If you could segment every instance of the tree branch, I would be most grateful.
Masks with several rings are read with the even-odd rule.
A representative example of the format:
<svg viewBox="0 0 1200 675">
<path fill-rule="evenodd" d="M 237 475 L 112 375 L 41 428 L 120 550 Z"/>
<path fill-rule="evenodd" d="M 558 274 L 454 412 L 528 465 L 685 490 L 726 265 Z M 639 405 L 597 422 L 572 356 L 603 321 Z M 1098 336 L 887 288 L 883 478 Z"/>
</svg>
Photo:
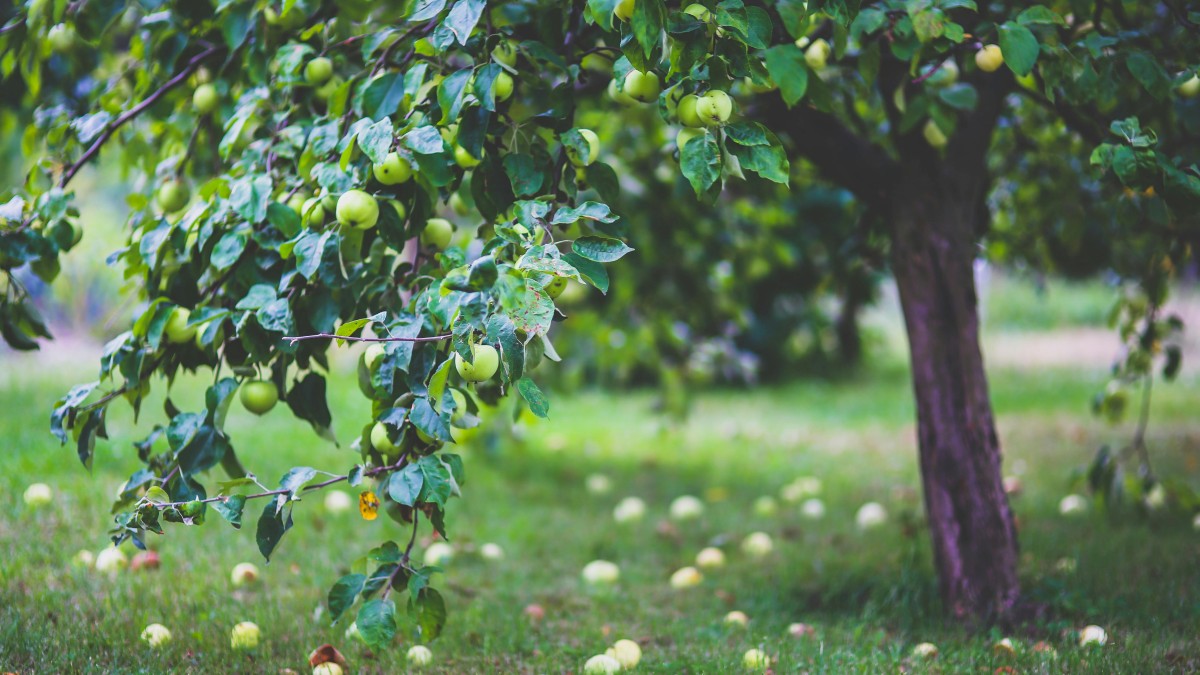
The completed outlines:
<svg viewBox="0 0 1200 675">
<path fill-rule="evenodd" d="M 204 61 L 220 51 L 220 47 L 210 47 L 192 58 L 183 69 L 140 103 L 118 117 L 84 153 L 79 159 L 65 169 L 59 183 L 59 188 L 65 188 L 81 168 L 96 155 L 104 144 L 124 125 L 139 115 L 155 103 L 168 92 L 184 82 Z"/>
<path fill-rule="evenodd" d="M 321 333 L 317 334 L 298 336 L 286 336 L 282 338 L 293 344 L 299 341 L 315 339 L 331 339 L 361 342 L 432 342 L 445 340 L 454 337 L 450 334 L 446 334 L 434 336 L 420 337 L 362 337 L 342 336 L 334 334 Z"/>
</svg>

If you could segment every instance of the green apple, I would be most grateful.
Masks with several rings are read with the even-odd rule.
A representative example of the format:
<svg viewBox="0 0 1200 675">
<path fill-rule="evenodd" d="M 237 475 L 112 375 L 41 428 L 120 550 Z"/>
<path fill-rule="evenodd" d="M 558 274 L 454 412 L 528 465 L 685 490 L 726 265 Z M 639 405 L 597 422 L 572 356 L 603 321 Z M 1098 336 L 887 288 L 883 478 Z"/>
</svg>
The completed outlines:
<svg viewBox="0 0 1200 675">
<path fill-rule="evenodd" d="M 701 117 L 699 113 L 699 107 L 700 97 L 694 94 L 690 94 L 681 98 L 676 109 L 676 115 L 680 123 L 687 127 L 696 128 L 700 128 L 705 126 L 705 122 Z"/>
<path fill-rule="evenodd" d="M 588 659 L 583 666 L 583 671 L 584 675 L 615 675 L 622 670 L 621 663 L 613 656 L 606 654 L 598 654 Z"/>
<path fill-rule="evenodd" d="M 755 648 L 746 651 L 743 656 L 743 665 L 747 670 L 764 671 L 770 666 L 770 659 L 764 651 Z"/>
<path fill-rule="evenodd" d="M 353 189 L 343 193 L 336 203 L 336 218 L 340 225 L 364 230 L 374 227 L 378 219 L 379 213 L 379 207 L 375 198 L 362 190 Z"/>
<path fill-rule="evenodd" d="M 466 201 L 457 190 L 450 196 L 449 205 L 456 215 L 465 216 L 470 213 L 470 207 Z"/>
<path fill-rule="evenodd" d="M 754 532 L 747 536 L 742 543 L 742 550 L 753 558 L 761 558 L 772 552 L 774 547 L 773 541 L 769 535 L 763 532 Z"/>
<path fill-rule="evenodd" d="M 930 87 L 944 88 L 952 85 L 957 81 L 959 74 L 959 70 L 957 65 L 952 58 L 938 65 L 930 66 L 930 68 L 936 68 L 926 77 L 925 81 Z"/>
<path fill-rule="evenodd" d="M 385 157 L 383 162 L 373 164 L 372 171 L 375 178 L 383 185 L 396 185 L 409 181 L 413 173 L 410 162 L 395 152 L 391 152 Z"/>
<path fill-rule="evenodd" d="M 999 45 L 993 44 L 988 44 L 975 53 L 975 59 L 976 65 L 985 72 L 994 72 L 1000 68 L 1004 63 L 1004 59 L 1002 51 Z"/>
<path fill-rule="evenodd" d="M 568 286 L 569 279 L 566 277 L 555 277 L 552 281 L 547 284 L 544 288 L 548 296 L 552 299 L 557 299 Z"/>
<path fill-rule="evenodd" d="M 723 620 L 724 625 L 740 628 L 745 628 L 749 622 L 748 616 L 742 611 L 735 610 L 727 613 Z"/>
<path fill-rule="evenodd" d="M 613 16 L 620 21 L 629 21 L 634 11 L 635 4 L 635 0 L 619 0 L 613 10 Z"/>
<path fill-rule="evenodd" d="M 672 588 L 679 590 L 691 588 L 699 585 L 703 580 L 703 575 L 694 567 L 690 566 L 686 566 L 677 570 L 671 575 L 669 583 Z"/>
<path fill-rule="evenodd" d="M 369 345 L 363 352 L 363 358 L 364 364 L 369 370 L 373 372 L 378 364 L 386 355 L 386 349 L 383 344 L 375 342 Z"/>
<path fill-rule="evenodd" d="M 692 520 L 700 517 L 703 513 L 705 508 L 703 502 L 697 497 L 690 495 L 684 495 L 673 500 L 669 507 L 669 514 L 671 519 L 679 521 Z"/>
<path fill-rule="evenodd" d="M 593 560 L 583 567 L 581 575 L 586 584 L 594 586 L 601 585 L 610 585 L 614 583 L 619 579 L 620 573 L 619 566 L 612 562 L 604 560 Z"/>
<path fill-rule="evenodd" d="M 96 556 L 95 565 L 95 569 L 99 572 L 114 575 L 128 565 L 128 559 L 125 553 L 121 549 L 113 546 L 104 549 Z"/>
<path fill-rule="evenodd" d="M 319 100 L 326 101 L 334 95 L 337 90 L 343 83 L 341 77 L 332 77 L 324 83 L 314 89 L 314 93 Z"/>
<path fill-rule="evenodd" d="M 286 11 L 281 15 L 271 7 L 266 8 L 263 13 L 264 18 L 269 25 L 278 26 L 285 30 L 294 30 L 299 28 L 305 23 L 307 16 L 299 3 L 295 3 Z"/>
<path fill-rule="evenodd" d="M 240 587 L 258 582 L 261 577 L 259 569 L 252 563 L 246 562 L 236 564 L 231 573 L 231 582 L 234 587 Z"/>
<path fill-rule="evenodd" d="M 235 625 L 231 631 L 231 647 L 236 650 L 250 650 L 257 647 L 261 639 L 261 629 L 255 624 L 251 622 L 242 622 Z"/>
<path fill-rule="evenodd" d="M 566 149 L 566 154 L 572 165 L 576 167 L 585 167 L 590 165 L 598 159 L 600 148 L 600 142 L 598 137 L 595 132 L 589 129 L 579 129 L 578 131 L 587 143 L 588 149 L 586 157 L 580 155 L 576 148 L 568 146 Z"/>
<path fill-rule="evenodd" d="M 1193 74 L 1191 78 L 1179 85 L 1178 90 L 1181 96 L 1188 98 L 1194 98 L 1200 95 L 1200 75 Z"/>
<path fill-rule="evenodd" d="M 201 84 L 195 90 L 193 94 L 193 106 L 196 112 L 201 115 L 205 115 L 209 114 L 215 110 L 219 103 L 219 95 L 214 85 L 210 84 Z"/>
<path fill-rule="evenodd" d="M 304 225 L 313 229 L 319 229 L 326 221 L 326 211 L 324 205 L 323 200 L 318 198 L 311 198 L 304 201 L 301 209 L 302 221 Z"/>
<path fill-rule="evenodd" d="M 312 675 L 344 675 L 344 672 L 340 665 L 331 661 L 326 661 L 315 666 L 312 672 Z"/>
<path fill-rule="evenodd" d="M 642 651 L 637 642 L 627 639 L 622 639 L 615 642 L 611 648 L 605 652 L 606 654 L 616 659 L 624 670 L 631 670 L 638 665 L 642 656 Z"/>
<path fill-rule="evenodd" d="M 75 29 L 71 26 L 61 23 L 51 26 L 47 34 L 47 40 L 52 50 L 57 53 L 65 53 L 74 49 L 77 41 L 77 35 Z"/>
<path fill-rule="evenodd" d="M 777 87 L 774 82 L 769 82 L 762 84 L 756 82 L 750 77 L 746 77 L 743 82 L 745 87 L 750 93 L 759 94 L 774 91 Z"/>
<path fill-rule="evenodd" d="M 409 649 L 406 656 L 407 661 L 410 666 L 414 668 L 420 668 L 431 663 L 433 656 L 431 651 L 426 647 L 422 645 L 416 645 Z"/>
<path fill-rule="evenodd" d="M 609 82 L 607 89 L 608 95 L 616 102 L 625 106 L 631 106 L 636 104 L 637 102 L 626 93 L 618 88 L 617 81 L 614 79 Z"/>
<path fill-rule="evenodd" d="M 372 428 L 370 434 L 370 441 L 373 448 L 382 455 L 389 457 L 394 457 L 399 449 L 395 444 L 392 438 L 388 428 L 383 422 L 376 422 Z"/>
<path fill-rule="evenodd" d="M 721 549 L 713 547 L 708 547 L 700 551 L 697 555 L 695 562 L 698 568 L 711 569 L 722 567 L 725 563 L 725 556 Z"/>
<path fill-rule="evenodd" d="M 163 184 L 157 191 L 156 202 L 163 212 L 168 214 L 176 212 L 184 208 L 190 200 L 190 190 L 186 183 L 178 178 L 174 178 Z"/>
<path fill-rule="evenodd" d="M 46 483 L 35 483 L 28 486 L 23 496 L 24 503 L 31 508 L 38 508 L 48 504 L 53 500 L 53 494 L 52 490 Z"/>
<path fill-rule="evenodd" d="M 708 23 L 711 19 L 711 11 L 703 5 L 698 3 L 694 3 L 687 6 L 683 11 L 684 14 L 692 16 L 697 20 L 703 23 Z"/>
<path fill-rule="evenodd" d="M 656 100 L 661 90 L 658 76 L 653 72 L 644 72 L 634 69 L 627 74 L 624 81 L 624 93 L 636 101 L 643 103 L 649 103 Z"/>
<path fill-rule="evenodd" d="M 452 224 L 447 220 L 440 218 L 431 218 L 426 223 L 420 235 L 420 241 L 423 246 L 431 246 L 439 250 L 444 250 L 449 244 L 452 238 L 454 229 Z"/>
<path fill-rule="evenodd" d="M 514 82 L 512 76 L 505 72 L 501 72 L 495 78 L 493 82 L 493 91 L 496 102 L 502 102 L 507 101 L 512 95 L 514 88 Z"/>
<path fill-rule="evenodd" d="M 718 126 L 728 121 L 732 113 L 732 99 L 726 92 L 719 90 L 710 90 L 698 99 L 695 106 L 696 113 L 706 126 Z"/>
<path fill-rule="evenodd" d="M 695 129 L 686 127 L 681 129 L 677 132 L 676 139 L 677 148 L 681 151 L 692 139 L 708 135 L 705 129 Z"/>
<path fill-rule="evenodd" d="M 518 57 L 518 43 L 510 39 L 502 39 L 496 46 L 491 53 L 492 57 L 496 62 L 508 67 L 515 67 Z"/>
<path fill-rule="evenodd" d="M 481 163 L 481 159 L 477 158 L 461 146 L 456 144 L 454 151 L 454 159 L 459 166 L 464 169 L 472 169 Z"/>
<path fill-rule="evenodd" d="M 948 142 L 948 138 L 933 119 L 928 120 L 923 129 L 923 134 L 925 139 L 930 146 L 936 149 L 944 148 Z"/>
<path fill-rule="evenodd" d="M 303 217 L 305 213 L 305 202 L 309 199 L 308 195 L 298 192 L 289 197 L 286 205 L 293 210 L 297 215 Z"/>
<path fill-rule="evenodd" d="M 304 72 L 305 81 L 312 86 L 319 86 L 329 81 L 333 74 L 333 63 L 331 59 L 327 57 L 316 57 L 308 62 L 305 67 Z"/>
<path fill-rule="evenodd" d="M 274 383 L 264 380 L 251 380 L 241 385 L 239 393 L 240 401 L 245 408 L 256 415 L 262 415 L 267 413 L 277 404 L 279 397 L 278 389 Z"/>
<path fill-rule="evenodd" d="M 164 327 L 163 334 L 169 343 L 174 344 L 182 344 L 190 342 L 194 339 L 197 330 L 195 326 L 189 326 L 188 322 L 190 318 L 190 311 L 182 307 L 177 307 L 170 315 Z"/>
<path fill-rule="evenodd" d="M 468 382 L 481 382 L 489 379 L 497 372 L 499 365 L 499 355 L 496 349 L 489 345 L 480 344 L 472 346 L 473 363 L 469 363 L 459 354 L 455 353 L 455 363 L 456 369 L 461 377 Z"/>
<path fill-rule="evenodd" d="M 814 70 L 821 70 L 826 66 L 827 60 L 831 52 L 831 46 L 825 39 L 817 39 L 808 46 L 804 55 L 806 64 Z"/>
<path fill-rule="evenodd" d="M 147 625 L 140 635 L 140 639 L 146 643 L 151 649 L 156 649 L 171 641 L 172 636 L 169 630 L 161 624 L 155 623 Z"/>
</svg>

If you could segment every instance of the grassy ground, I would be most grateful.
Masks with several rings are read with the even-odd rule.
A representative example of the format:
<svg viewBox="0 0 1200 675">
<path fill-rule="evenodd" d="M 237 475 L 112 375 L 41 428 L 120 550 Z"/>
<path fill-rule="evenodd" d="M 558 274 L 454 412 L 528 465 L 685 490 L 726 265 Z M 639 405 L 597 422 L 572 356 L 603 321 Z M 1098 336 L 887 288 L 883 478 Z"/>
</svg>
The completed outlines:
<svg viewBox="0 0 1200 675">
<path fill-rule="evenodd" d="M 1086 413 L 1086 400 L 1102 380 L 1073 372 L 1003 370 L 991 373 L 1009 474 L 1020 474 L 1026 490 L 1014 503 L 1021 525 L 1023 582 L 1029 595 L 1052 606 L 1054 617 L 1013 637 L 1024 650 L 1014 660 L 995 656 L 988 647 L 1000 634 L 973 634 L 940 618 L 920 507 L 909 389 L 903 369 L 884 367 L 849 382 L 796 384 L 782 389 L 703 394 L 687 427 L 666 430 L 650 411 L 651 396 L 590 394 L 554 399 L 553 419 L 467 453 L 466 499 L 454 501 L 448 526 L 462 552 L 450 565 L 443 584 L 452 615 L 445 635 L 435 643 L 433 672 L 579 672 L 583 662 L 622 636 L 640 641 L 645 652 L 641 672 L 731 673 L 749 647 L 760 646 L 776 658 L 775 672 L 976 672 L 1009 665 L 1021 672 L 1188 672 L 1200 668 L 1200 536 L 1183 519 L 1057 515 L 1057 501 L 1069 491 L 1070 472 L 1128 429 L 1102 427 Z M 91 476 L 44 429 L 49 405 L 67 384 L 86 378 L 87 369 L 6 359 L 0 395 L 0 670 L 30 672 L 304 672 L 307 652 L 326 641 L 340 646 L 358 673 L 403 672 L 406 643 L 378 654 L 348 640 L 320 616 L 325 591 L 351 560 L 379 542 L 406 536 L 386 517 L 367 524 L 355 514 L 329 515 L 318 499 L 306 500 L 257 589 L 232 589 L 227 574 L 237 561 L 258 561 L 252 528 L 234 531 L 214 514 L 203 528 L 172 527 L 152 544 L 162 556 L 163 569 L 108 577 L 70 565 L 77 549 L 104 547 L 108 497 L 138 464 L 129 443 L 155 422 L 152 408 L 136 427 L 124 411 L 109 420 L 112 441 L 99 447 Z M 275 477 L 296 464 L 343 471 L 355 457 L 317 439 L 281 408 L 261 421 L 235 409 L 228 424 L 244 460 L 261 476 Z M 1196 478 L 1200 424 L 1193 415 L 1200 383 L 1190 381 L 1160 388 L 1150 440 L 1161 471 Z M 752 503 L 801 475 L 821 476 L 828 513 L 822 521 L 806 521 L 788 504 L 774 517 L 755 516 Z M 666 579 L 707 544 L 725 547 L 730 563 L 688 592 L 671 591 Z M 619 563 L 621 581 L 608 592 L 588 591 L 579 579 L 580 568 L 596 557 Z M 669 500 L 686 492 L 706 497 L 709 506 L 699 522 L 665 525 Z M 228 629 L 244 619 L 263 626 L 264 644 L 252 655 L 230 651 Z M 333 392 L 334 414 L 346 427 L 362 413 L 349 374 Z M 854 512 L 869 499 L 887 505 L 890 523 L 866 534 L 855 531 Z M 611 517 L 612 506 L 627 494 L 643 497 L 650 507 L 645 521 L 618 526 Z M 737 542 L 756 529 L 772 534 L 777 550 L 761 562 L 739 553 Z M 48 481 L 59 495 L 52 507 L 29 511 L 20 494 L 33 481 Z M 1074 647 L 1073 631 L 1091 622 L 1106 627 L 1112 640 L 1103 650 Z M 152 653 L 137 638 L 148 622 L 162 622 L 175 632 L 170 647 Z M 487 562 L 465 551 L 485 541 L 499 542 L 508 555 L 503 562 Z M 936 642 L 942 655 L 930 665 L 908 658 L 914 643 Z M 586 475 L 607 473 L 615 489 L 602 497 L 583 490 Z M 751 616 L 748 630 L 727 630 L 720 619 L 735 608 Z M 796 620 L 816 626 L 814 639 L 787 638 L 786 627 Z M 545 608 L 545 620 L 533 624 L 522 612 L 532 602 Z M 1056 660 L 1028 649 L 1040 639 L 1056 647 Z M 1056 568 L 1063 557 L 1076 561 L 1073 574 Z M 181 393 L 176 404 L 199 406 Z"/>
</svg>

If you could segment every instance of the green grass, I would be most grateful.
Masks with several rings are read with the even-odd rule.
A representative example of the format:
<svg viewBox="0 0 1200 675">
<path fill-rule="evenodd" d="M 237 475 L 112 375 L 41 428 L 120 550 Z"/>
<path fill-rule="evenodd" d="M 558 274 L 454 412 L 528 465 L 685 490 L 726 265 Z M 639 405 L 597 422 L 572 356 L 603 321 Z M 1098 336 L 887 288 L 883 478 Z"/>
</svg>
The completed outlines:
<svg viewBox="0 0 1200 675">
<path fill-rule="evenodd" d="M 992 269 L 982 295 L 983 323 L 992 330 L 1012 331 L 1049 330 L 1073 327 L 1106 327 L 1108 315 L 1117 296 L 1114 286 L 1101 280 L 1073 281 L 1057 278 L 1047 278 L 1040 282 L 1029 276 L 1020 273 Z"/>
<path fill-rule="evenodd" d="M 448 525 L 458 547 L 498 541 L 508 557 L 494 564 L 464 552 L 451 563 L 442 584 L 452 615 L 429 672 L 579 672 L 585 659 L 625 636 L 643 643 L 642 672 L 735 672 L 744 650 L 760 645 L 779 660 L 775 672 L 966 672 L 1011 665 L 1021 672 L 1186 672 L 1200 667 L 1200 575 L 1196 575 L 1200 537 L 1183 519 L 1092 516 L 1073 520 L 1056 515 L 1057 500 L 1068 491 L 1071 470 L 1085 463 L 1098 445 L 1128 431 L 1093 422 L 1086 410 L 1088 396 L 1102 380 L 1053 371 L 991 374 L 1009 474 L 1023 464 L 1025 493 L 1014 501 L 1021 527 L 1023 584 L 1031 596 L 1051 606 L 1052 618 L 1013 636 L 1026 650 L 1013 662 L 992 655 L 989 645 L 1001 635 L 973 633 L 941 618 L 923 529 L 909 387 L 904 371 L 892 368 L 838 383 L 808 382 L 765 391 L 703 393 L 687 426 L 671 430 L 650 412 L 652 395 L 587 393 L 553 400 L 552 419 L 468 450 L 465 498 L 453 502 Z M 81 373 L 22 364 L 5 358 L 10 377 L 0 379 L 0 643 L 0 670 L 28 672 L 304 672 L 307 652 L 327 641 L 340 647 L 358 674 L 403 672 L 408 638 L 380 654 L 350 642 L 318 614 L 326 591 L 351 560 L 386 538 L 402 541 L 406 534 L 385 517 L 368 524 L 355 514 L 329 516 L 318 499 L 306 499 L 257 589 L 234 590 L 227 575 L 237 561 L 260 562 L 251 527 L 235 531 L 213 514 L 202 528 L 173 527 L 150 543 L 162 555 L 163 569 L 108 577 L 70 566 L 77 549 L 104 547 L 109 495 L 138 464 L 130 444 L 158 420 L 150 407 L 137 425 L 118 407 L 108 424 L 113 440 L 98 446 L 93 475 L 83 471 L 70 448 L 59 448 L 44 428 L 49 404 Z M 320 440 L 280 408 L 261 420 L 233 410 L 228 427 L 251 469 L 271 481 L 296 464 L 343 472 L 356 458 Z M 1193 413 L 1200 385 L 1190 381 L 1159 388 L 1150 440 L 1161 472 L 1195 478 L 1199 424 Z M 794 505 L 767 519 L 753 515 L 753 501 L 805 473 L 822 477 L 828 514 L 821 522 L 804 521 Z M 730 563 L 690 592 L 671 591 L 666 579 L 706 544 L 724 546 Z M 669 500 L 684 493 L 713 496 L 723 491 L 698 522 L 662 528 Z M 331 395 L 335 418 L 345 433 L 365 413 L 348 371 Z M 585 590 L 578 571 L 595 557 L 619 563 L 622 579 L 611 592 Z M 252 655 L 231 652 L 227 632 L 242 619 L 262 625 L 264 644 Z M 889 525 L 863 535 L 853 527 L 854 511 L 868 499 L 887 505 Z M 755 529 L 772 534 L 777 551 L 760 563 L 745 559 L 736 543 Z M 651 506 L 645 522 L 617 526 L 611 507 L 625 495 L 639 495 Z M 1070 632 L 1092 622 L 1106 627 L 1113 641 L 1103 650 L 1086 651 L 1074 646 Z M 59 497 L 51 509 L 26 510 L 20 494 L 33 481 L 49 482 Z M 174 630 L 171 646 L 153 653 L 137 640 L 142 627 L 157 620 Z M 607 496 L 587 495 L 582 482 L 592 472 L 608 473 L 615 487 Z M 912 646 L 925 640 L 938 644 L 942 655 L 931 665 L 909 661 Z M 726 630 L 720 618 L 735 608 L 752 617 L 748 631 Z M 816 626 L 817 639 L 786 638 L 786 625 L 798 621 Z M 1039 639 L 1053 643 L 1059 656 L 1050 663 L 1027 648 Z M 522 615 L 530 602 L 544 606 L 547 618 L 535 626 Z M 175 404 L 196 407 L 200 396 L 179 386 Z M 1054 563 L 1067 556 L 1078 562 L 1075 574 L 1057 572 Z"/>
</svg>

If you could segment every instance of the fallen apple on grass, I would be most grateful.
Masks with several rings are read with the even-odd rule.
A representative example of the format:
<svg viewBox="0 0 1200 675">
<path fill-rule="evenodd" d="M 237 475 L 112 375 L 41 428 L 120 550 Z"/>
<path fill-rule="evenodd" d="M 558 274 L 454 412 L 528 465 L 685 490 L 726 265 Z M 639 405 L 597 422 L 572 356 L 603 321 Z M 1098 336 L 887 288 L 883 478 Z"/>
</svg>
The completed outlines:
<svg viewBox="0 0 1200 675">
<path fill-rule="evenodd" d="M 99 572 L 114 575 L 122 569 L 126 567 L 128 563 L 128 559 L 124 551 L 116 547 L 110 547 L 102 550 L 96 557 L 95 562 L 95 569 Z"/>
<path fill-rule="evenodd" d="M 23 495 L 24 503 L 31 508 L 37 508 L 49 504 L 53 499 L 53 492 L 49 485 L 42 483 L 35 483 L 28 486 Z"/>
<path fill-rule="evenodd" d="M 615 658 L 606 654 L 600 654 L 592 657 L 584 664 L 583 672 L 587 675 L 614 675 L 622 670 L 622 664 Z"/>
<path fill-rule="evenodd" d="M 251 650 L 257 647 L 261 639 L 261 629 L 255 623 L 246 621 L 236 624 L 231 631 L 230 636 L 231 647 L 236 650 Z"/>
<path fill-rule="evenodd" d="M 156 649 L 171 641 L 172 635 L 170 631 L 164 625 L 157 623 L 151 623 L 140 633 L 140 639 L 153 649 Z"/>
<path fill-rule="evenodd" d="M 767 534 L 763 532 L 754 532 L 749 535 L 743 540 L 741 548 L 746 554 L 756 558 L 760 558 L 769 554 L 773 551 L 774 547 L 772 538 Z"/>
<path fill-rule="evenodd" d="M 887 513 L 885 509 L 881 504 L 874 502 L 869 502 L 862 505 L 856 514 L 856 525 L 861 530 L 866 530 L 875 528 L 885 523 L 887 519 Z"/>
<path fill-rule="evenodd" d="M 612 647 L 606 651 L 606 655 L 610 656 L 616 660 L 624 670 L 630 670 L 636 667 L 640 662 L 642 655 L 642 651 L 637 642 L 629 639 L 620 639 L 614 643 Z"/>
<path fill-rule="evenodd" d="M 696 497 L 691 495 L 685 495 L 677 498 L 670 504 L 669 511 L 671 519 L 679 521 L 692 520 L 700 517 L 704 511 L 704 505 L 702 501 Z"/>
<path fill-rule="evenodd" d="M 420 668 L 431 663 L 434 656 L 428 647 L 421 645 L 416 645 L 409 649 L 406 656 L 406 659 L 409 665 L 416 668 Z"/>
<path fill-rule="evenodd" d="M 747 627 L 749 622 L 748 616 L 743 612 L 736 610 L 727 613 L 723 619 L 723 623 L 728 626 L 743 628 Z"/>
<path fill-rule="evenodd" d="M 674 572 L 670 578 L 670 586 L 675 589 L 680 590 L 691 588 L 697 586 L 703 582 L 703 575 L 697 568 L 690 566 L 686 566 Z"/>
<path fill-rule="evenodd" d="M 751 670 L 759 671 L 767 669 L 770 664 L 770 659 L 764 651 L 759 649 L 750 649 L 745 652 L 743 656 L 743 665 L 746 669 Z"/>
<path fill-rule="evenodd" d="M 259 569 L 252 563 L 245 562 L 236 564 L 231 573 L 231 581 L 234 587 L 240 587 L 257 582 L 260 578 L 260 574 Z"/>
<path fill-rule="evenodd" d="M 939 653 L 938 647 L 931 643 L 925 642 L 917 645 L 913 648 L 912 655 L 914 658 L 925 659 L 931 659 L 937 657 Z"/>
<path fill-rule="evenodd" d="M 585 565 L 581 573 L 583 580 L 588 584 L 592 586 L 612 585 L 619 579 L 620 573 L 620 569 L 616 564 L 609 561 L 601 560 L 595 560 Z"/>
<path fill-rule="evenodd" d="M 627 497 L 617 504 L 613 512 L 614 519 L 619 523 L 627 523 L 639 521 L 644 518 L 646 511 L 646 506 L 644 501 L 636 497 Z"/>
<path fill-rule="evenodd" d="M 425 565 L 432 566 L 440 566 L 452 560 L 455 554 L 454 548 L 449 543 L 442 541 L 431 543 L 426 550 L 423 558 Z"/>
<path fill-rule="evenodd" d="M 700 551 L 697 555 L 695 562 L 697 567 L 703 569 L 713 569 L 722 567 L 725 563 L 725 555 L 720 549 L 713 547 L 708 547 Z"/>
</svg>

